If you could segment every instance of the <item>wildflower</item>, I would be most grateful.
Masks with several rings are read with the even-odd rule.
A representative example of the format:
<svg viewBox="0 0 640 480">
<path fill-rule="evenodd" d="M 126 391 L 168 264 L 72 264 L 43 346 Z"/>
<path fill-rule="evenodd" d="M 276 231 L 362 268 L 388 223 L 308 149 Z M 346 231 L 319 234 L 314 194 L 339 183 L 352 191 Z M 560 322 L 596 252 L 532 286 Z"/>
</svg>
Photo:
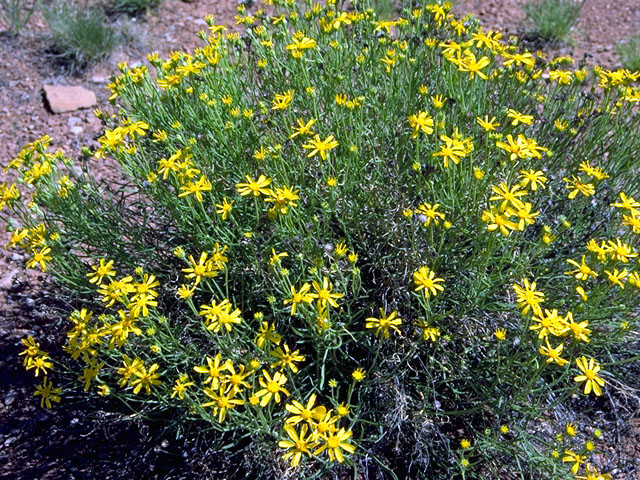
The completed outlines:
<svg viewBox="0 0 640 480">
<path fill-rule="evenodd" d="M 124 366 L 117 369 L 117 373 L 123 377 L 118 381 L 118 386 L 124 387 L 132 381 L 132 378 L 136 372 L 138 372 L 143 365 L 142 360 L 137 357 L 135 359 L 131 360 L 127 355 L 123 355 L 123 362 Z"/>
<path fill-rule="evenodd" d="M 565 426 L 565 429 L 566 433 L 572 437 L 575 437 L 577 433 L 577 429 L 575 424 L 570 422 Z"/>
<path fill-rule="evenodd" d="M 630 259 L 637 257 L 638 253 L 633 251 L 632 247 L 626 243 L 621 242 L 621 241 L 618 237 L 615 242 L 609 240 L 607 243 L 609 253 L 612 258 L 616 260 L 620 261 L 624 263 L 628 263 Z"/>
<path fill-rule="evenodd" d="M 316 42 L 314 39 L 307 37 L 303 35 L 294 35 L 292 38 L 292 43 L 287 45 L 286 45 L 285 49 L 291 52 L 294 58 L 299 58 L 302 54 L 304 50 L 311 49 L 316 47 Z"/>
<path fill-rule="evenodd" d="M 263 376 L 259 378 L 259 384 L 263 388 L 255 393 L 257 398 L 262 398 L 259 406 L 264 407 L 271 401 L 272 397 L 276 403 L 279 403 L 281 398 L 280 393 L 289 396 L 289 391 L 285 388 L 283 386 L 288 380 L 286 376 L 280 372 L 275 372 L 272 377 L 266 370 L 262 371 Z"/>
<path fill-rule="evenodd" d="M 586 460 L 586 457 L 580 455 L 573 452 L 569 450 L 565 450 L 564 455 L 561 460 L 566 463 L 573 463 L 571 468 L 571 472 L 576 475 L 579 469 L 581 464 Z"/>
<path fill-rule="evenodd" d="M 390 337 L 389 330 L 392 329 L 398 333 L 400 333 L 398 326 L 402 324 L 402 319 L 397 318 L 398 312 L 394 310 L 387 316 L 382 308 L 380 311 L 381 318 L 380 319 L 372 317 L 366 319 L 366 328 L 376 328 L 376 338 L 381 332 L 386 339 Z"/>
<path fill-rule="evenodd" d="M 24 359 L 26 363 L 25 367 L 27 371 L 33 369 L 34 369 L 34 376 L 37 378 L 41 370 L 45 376 L 47 374 L 47 370 L 53 367 L 51 359 L 47 354 L 43 352 L 39 352 L 39 354 L 35 356 L 31 357 L 29 356 Z"/>
<path fill-rule="evenodd" d="M 435 272 L 431 270 L 426 266 L 422 266 L 417 271 L 413 273 L 413 279 L 416 286 L 415 291 L 422 291 L 422 292 L 427 300 L 432 295 L 437 297 L 438 291 L 444 291 L 444 287 L 438 283 L 440 282 L 444 282 L 444 279 L 435 277 Z"/>
<path fill-rule="evenodd" d="M 316 134 L 313 139 L 309 140 L 307 143 L 303 144 L 303 148 L 311 151 L 306 157 L 312 157 L 319 153 L 322 159 L 326 160 L 327 156 L 326 152 L 331 150 L 339 146 L 333 135 L 329 135 L 325 140 L 321 140 L 320 136 Z"/>
<path fill-rule="evenodd" d="M 60 395 L 62 392 L 62 388 L 53 388 L 53 383 L 47 379 L 46 375 L 43 379 L 42 385 L 38 385 L 34 394 L 36 396 L 41 396 L 41 400 L 40 404 L 43 409 L 46 404 L 46 408 L 52 408 L 51 401 L 59 403 L 61 399 Z"/>
<path fill-rule="evenodd" d="M 532 191 L 537 191 L 538 186 L 545 188 L 545 184 L 547 181 L 547 179 L 542 171 L 533 169 L 528 170 L 520 170 L 520 174 L 518 178 L 521 178 L 520 185 L 524 188 L 528 188 Z"/>
<path fill-rule="evenodd" d="M 536 290 L 537 286 L 535 281 L 530 283 L 528 279 L 524 278 L 521 285 L 516 284 L 512 285 L 517 297 L 517 305 L 521 310 L 523 315 L 528 313 L 531 309 L 535 315 L 541 315 L 541 309 L 540 304 L 544 302 L 545 296 L 543 292 Z"/>
<path fill-rule="evenodd" d="M 187 375 L 181 375 L 175 382 L 170 398 L 173 398 L 177 396 L 180 400 L 184 400 L 184 396 L 187 388 L 194 385 L 194 383 L 190 381 Z"/>
<path fill-rule="evenodd" d="M 317 120 L 311 119 L 305 123 L 300 117 L 297 120 L 298 125 L 296 127 L 295 125 L 291 127 L 294 132 L 290 136 L 291 140 L 292 139 L 299 135 L 313 135 L 314 133 L 312 129 Z"/>
<path fill-rule="evenodd" d="M 287 344 L 284 344 L 283 346 L 276 349 L 270 352 L 270 356 L 271 356 L 279 360 L 271 364 L 271 368 L 281 367 L 281 369 L 288 368 L 294 373 L 298 373 L 298 368 L 295 363 L 304 361 L 305 357 L 299 353 L 299 349 L 291 352 Z"/>
<path fill-rule="evenodd" d="M 564 176 L 563 181 L 567 184 L 566 188 L 571 191 L 568 195 L 568 199 L 575 199 L 578 193 L 582 193 L 585 197 L 589 197 L 595 193 L 595 188 L 593 184 L 589 183 L 584 183 L 579 177 L 571 176 L 573 177 L 570 179 Z"/>
<path fill-rule="evenodd" d="M 217 390 L 221 382 L 223 372 L 229 371 L 230 360 L 228 360 L 223 363 L 221 353 L 219 353 L 213 358 L 207 356 L 206 358 L 207 366 L 195 366 L 193 370 L 199 373 L 208 375 L 203 384 L 209 384 L 213 390 Z"/>
<path fill-rule="evenodd" d="M 583 287 L 581 286 L 577 286 L 576 289 L 576 291 L 580 297 L 583 302 L 585 302 L 588 300 L 588 296 Z"/>
<path fill-rule="evenodd" d="M 640 202 L 635 200 L 633 197 L 627 197 L 623 191 L 619 193 L 620 202 L 610 204 L 611 206 L 622 209 L 629 210 L 629 212 L 635 215 L 640 214 Z"/>
<path fill-rule="evenodd" d="M 597 469 L 590 464 L 588 462 L 585 466 L 585 475 L 576 475 L 575 478 L 577 480 L 609 480 L 612 478 L 610 474 L 602 474 L 598 473 Z"/>
<path fill-rule="evenodd" d="M 496 339 L 500 341 L 504 341 L 506 338 L 506 329 L 502 328 L 501 328 L 494 330 L 494 335 Z"/>
<path fill-rule="evenodd" d="M 434 123 L 433 118 L 423 111 L 420 111 L 408 117 L 409 124 L 413 130 L 412 138 L 417 138 L 419 132 L 429 134 L 433 133 L 433 129 Z"/>
<path fill-rule="evenodd" d="M 226 220 L 227 219 L 230 212 L 231 212 L 232 208 L 234 202 L 229 203 L 226 197 L 223 197 L 222 203 L 216 203 L 215 205 L 217 214 L 221 215 L 222 220 Z"/>
<path fill-rule="evenodd" d="M 53 258 L 48 254 L 51 252 L 51 248 L 47 247 L 44 247 L 38 251 L 39 250 L 32 250 L 33 257 L 27 262 L 27 268 L 34 268 L 37 266 L 39 266 L 42 272 L 46 272 L 47 267 L 46 262 L 50 261 Z"/>
<path fill-rule="evenodd" d="M 478 117 L 476 117 L 476 120 L 479 125 L 487 132 L 491 131 L 495 131 L 500 125 L 496 120 L 495 116 L 490 119 L 489 119 L 488 115 L 485 115 L 484 118 Z"/>
<path fill-rule="evenodd" d="M 215 390 L 212 388 L 205 388 L 203 391 L 206 395 L 212 399 L 212 401 L 201 404 L 202 408 L 213 407 L 213 415 L 217 417 L 218 422 L 221 423 L 225 420 L 227 410 L 235 408 L 238 405 L 243 405 L 245 400 L 233 398 L 236 392 L 231 390 L 225 394 L 222 386 L 220 386 L 219 390 Z"/>
<path fill-rule="evenodd" d="M 461 448 L 466 449 L 470 448 L 471 447 L 471 443 L 470 441 L 466 439 L 462 439 L 460 442 L 460 444 Z"/>
<path fill-rule="evenodd" d="M 242 196 L 253 195 L 255 198 L 261 194 L 268 195 L 269 191 L 266 187 L 271 184 L 272 180 L 268 178 L 261 174 L 258 179 L 254 181 L 248 174 L 245 178 L 247 179 L 247 183 L 238 183 L 236 186 L 238 193 Z"/>
<path fill-rule="evenodd" d="M 446 143 L 441 146 L 439 151 L 432 154 L 433 157 L 442 157 L 444 167 L 447 168 L 450 161 L 457 165 L 468 153 L 465 143 L 457 139 L 448 137 L 444 135 L 441 135 L 441 139 Z"/>
<path fill-rule="evenodd" d="M 255 339 L 255 343 L 259 348 L 263 348 L 267 342 L 270 342 L 279 345 L 281 340 L 281 335 L 275 331 L 275 325 L 269 323 L 265 321 L 261 322 L 261 326 Z"/>
<path fill-rule="evenodd" d="M 29 336 L 29 337 L 21 339 L 21 343 L 27 348 L 18 354 L 21 355 L 26 355 L 23 361 L 23 365 L 26 367 L 31 361 L 35 357 L 41 354 L 44 354 L 44 352 L 40 351 L 40 344 L 34 341 L 33 337 Z"/>
<path fill-rule="evenodd" d="M 363 381 L 366 376 L 366 371 L 362 368 L 358 368 L 352 372 L 352 377 L 354 381 L 359 382 Z"/>
<path fill-rule="evenodd" d="M 583 255 L 581 259 L 581 263 L 579 264 L 575 261 L 571 259 L 565 260 L 572 265 L 574 265 L 578 269 L 565 272 L 564 271 L 565 275 L 574 275 L 576 279 L 580 280 L 585 281 L 591 276 L 595 278 L 597 277 L 597 273 L 592 270 L 585 262 L 585 256 Z"/>
<path fill-rule="evenodd" d="M 499 431 L 503 434 L 507 434 L 509 431 L 509 427 L 506 425 L 501 425 Z"/>
<path fill-rule="evenodd" d="M 436 204 L 425 203 L 420 205 L 419 205 L 417 209 L 412 212 L 418 215 L 423 215 L 426 219 L 423 223 L 425 227 L 429 226 L 433 222 L 437 227 L 439 224 L 439 220 L 445 218 L 445 214 L 436 210 L 439 208 L 440 204 L 436 203 Z"/>
<path fill-rule="evenodd" d="M 628 271 L 625 269 L 619 272 L 617 268 L 614 268 L 613 271 L 606 270 L 603 272 L 607 275 L 607 279 L 613 284 L 618 286 L 619 288 L 624 289 L 624 283 L 621 281 L 628 276 Z"/>
<path fill-rule="evenodd" d="M 355 446 L 347 442 L 352 435 L 352 431 L 341 428 L 338 432 L 332 433 L 320 438 L 324 442 L 321 447 L 314 451 L 314 456 L 322 452 L 326 449 L 331 461 L 336 461 L 341 464 L 344 460 L 344 457 L 342 451 L 343 450 L 351 454 L 355 453 Z"/>
<path fill-rule="evenodd" d="M 211 264 L 207 261 L 208 253 L 206 252 L 202 252 L 198 262 L 197 263 L 191 255 L 189 257 L 189 262 L 191 266 L 182 270 L 182 272 L 186 273 L 185 278 L 194 278 L 195 281 L 194 285 L 198 285 L 202 278 L 208 278 L 217 275 L 217 271 L 211 268 Z"/>
<path fill-rule="evenodd" d="M 296 291 L 295 286 L 291 285 L 290 289 L 292 297 L 283 301 L 285 305 L 291 303 L 291 316 L 295 315 L 298 304 L 304 303 L 309 304 L 316 298 L 313 293 L 309 293 L 311 286 L 306 282 L 301 286 L 299 291 Z"/>
<path fill-rule="evenodd" d="M 299 434 L 296 430 L 293 425 L 286 424 L 284 428 L 290 440 L 282 440 L 277 443 L 279 447 L 292 450 L 283 455 L 283 460 L 291 459 L 290 463 L 293 468 L 299 465 L 302 455 L 306 454 L 310 457 L 312 452 L 309 450 L 318 446 L 318 442 L 314 440 L 314 434 L 310 432 L 307 437 L 308 425 L 306 424 L 302 424 Z"/>
<path fill-rule="evenodd" d="M 544 356 L 548 357 L 546 360 L 547 363 L 555 363 L 560 366 L 565 366 L 568 362 L 566 359 L 559 357 L 562 353 L 564 345 L 560 344 L 555 348 L 551 347 L 549 343 L 548 337 L 545 337 L 546 346 L 541 346 L 539 349 L 539 353 Z"/>
<path fill-rule="evenodd" d="M 532 205 L 530 202 L 526 202 L 522 208 L 516 210 L 508 209 L 508 214 L 514 216 L 518 219 L 517 227 L 519 231 L 524 231 L 526 225 L 531 225 L 535 223 L 535 219 L 540 213 L 539 211 L 535 212 L 532 212 Z"/>
<path fill-rule="evenodd" d="M 538 330 L 538 338 L 542 339 L 543 338 L 550 334 L 557 336 L 561 336 L 568 328 L 565 323 L 563 317 L 559 315 L 557 309 L 549 310 L 545 309 L 544 313 L 535 314 L 531 320 L 535 323 L 528 328 L 533 331 Z"/>
<path fill-rule="evenodd" d="M 328 304 L 335 308 L 339 308 L 336 300 L 343 297 L 343 293 L 332 293 L 332 285 L 327 277 L 323 277 L 322 287 L 317 281 L 312 281 L 312 285 L 316 292 L 309 294 L 313 299 L 317 299 L 319 305 L 325 308 Z"/>
<path fill-rule="evenodd" d="M 286 410 L 294 416 L 288 417 L 285 423 L 289 425 L 296 425 L 301 422 L 310 422 L 313 420 L 320 421 L 325 416 L 327 412 L 325 407 L 320 405 L 318 406 L 314 406 L 316 401 L 316 394 L 312 393 L 308 399 L 305 405 L 295 400 L 285 406 Z"/>
<path fill-rule="evenodd" d="M 498 230 L 504 236 L 509 236 L 512 231 L 518 230 L 518 224 L 510 220 L 509 217 L 512 211 L 500 212 L 493 206 L 490 211 L 484 210 L 482 213 L 482 220 L 487 223 L 487 231 L 494 231 Z"/>
<path fill-rule="evenodd" d="M 516 126 L 520 123 L 527 125 L 532 125 L 534 117 L 530 115 L 525 115 L 512 109 L 507 109 L 507 117 L 512 119 L 511 125 Z"/>
<path fill-rule="evenodd" d="M 499 208 L 501 212 L 505 211 L 507 206 L 510 205 L 518 209 L 525 207 L 523 203 L 519 198 L 527 195 L 527 191 L 521 190 L 521 185 L 517 184 L 510 188 L 504 181 L 500 185 L 491 187 L 495 195 L 489 198 L 493 201 L 501 201 Z"/>
<path fill-rule="evenodd" d="M 468 50 L 467 50 L 462 58 L 456 61 L 457 66 L 459 71 L 469 72 L 469 79 L 473 79 L 475 74 L 476 74 L 481 78 L 485 80 L 488 78 L 486 74 L 481 71 L 484 68 L 491 63 L 488 57 L 483 57 L 477 60 L 475 54 Z"/>
<path fill-rule="evenodd" d="M 568 312 L 564 320 L 564 322 L 572 333 L 575 339 L 588 343 L 590 342 L 589 335 L 591 334 L 591 330 L 588 328 L 589 322 L 587 321 L 583 321 L 579 323 L 575 322 L 573 316 L 572 312 Z"/>
<path fill-rule="evenodd" d="M 584 393 L 588 395 L 592 390 L 596 396 L 600 396 L 602 393 L 601 387 L 604 386 L 605 382 L 602 378 L 598 377 L 597 375 L 600 370 L 600 365 L 592 358 L 588 359 L 584 356 L 576 359 L 576 363 L 582 374 L 574 377 L 574 382 L 585 382 L 584 389 Z"/>
<path fill-rule="evenodd" d="M 293 99 L 294 94 L 294 90 L 289 89 L 283 94 L 276 94 L 273 100 L 272 110 L 285 110 L 289 106 Z"/>
<path fill-rule="evenodd" d="M 348 415 L 351 407 L 343 402 L 336 407 L 336 412 L 338 416 L 343 417 L 347 416 Z"/>
<path fill-rule="evenodd" d="M 150 385 L 159 385 L 163 382 L 159 381 L 160 373 L 155 373 L 159 366 L 156 362 L 147 371 L 143 363 L 134 373 L 135 377 L 131 382 L 131 386 L 134 387 L 133 393 L 137 395 L 144 386 L 147 395 L 150 395 Z"/>
</svg>

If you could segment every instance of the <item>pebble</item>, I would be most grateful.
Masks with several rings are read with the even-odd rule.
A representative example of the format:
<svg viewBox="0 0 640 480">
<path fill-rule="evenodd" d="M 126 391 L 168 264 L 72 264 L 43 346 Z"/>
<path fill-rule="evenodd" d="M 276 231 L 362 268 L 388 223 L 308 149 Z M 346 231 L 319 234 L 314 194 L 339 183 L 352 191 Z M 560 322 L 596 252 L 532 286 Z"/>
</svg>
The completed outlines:
<svg viewBox="0 0 640 480">
<path fill-rule="evenodd" d="M 83 133 L 83 128 L 79 126 L 71 126 L 69 130 L 72 134 L 77 135 L 81 135 L 79 134 Z"/>
<path fill-rule="evenodd" d="M 9 406 L 14 403 L 18 396 L 18 393 L 13 390 L 11 391 L 5 395 L 4 402 L 5 406 Z"/>
<path fill-rule="evenodd" d="M 72 127 L 81 122 L 83 120 L 79 117 L 74 116 L 70 117 L 69 117 L 67 121 L 68 125 Z"/>
</svg>

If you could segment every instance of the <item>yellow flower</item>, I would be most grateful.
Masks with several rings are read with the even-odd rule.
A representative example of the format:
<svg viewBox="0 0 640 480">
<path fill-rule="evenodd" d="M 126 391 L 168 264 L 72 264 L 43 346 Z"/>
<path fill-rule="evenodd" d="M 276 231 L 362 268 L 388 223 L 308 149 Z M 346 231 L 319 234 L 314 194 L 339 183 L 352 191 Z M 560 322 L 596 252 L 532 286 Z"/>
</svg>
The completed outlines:
<svg viewBox="0 0 640 480">
<path fill-rule="evenodd" d="M 409 124 L 413 130 L 412 138 L 417 138 L 419 132 L 429 134 L 433 133 L 434 119 L 424 111 L 420 111 L 408 117 Z"/>
<path fill-rule="evenodd" d="M 311 432 L 307 436 L 307 432 L 309 428 L 307 424 L 302 424 L 299 434 L 296 430 L 293 425 L 286 424 L 284 429 L 290 440 L 282 440 L 277 443 L 280 448 L 291 449 L 282 456 L 284 460 L 290 459 L 290 465 L 294 467 L 298 466 L 303 454 L 307 454 L 311 458 L 311 451 L 309 450 L 318 446 L 318 442 L 314 439 L 315 435 Z"/>
<path fill-rule="evenodd" d="M 444 291 L 444 287 L 438 283 L 444 282 L 444 279 L 435 277 L 435 272 L 431 270 L 426 266 L 422 266 L 417 271 L 413 273 L 413 279 L 416 286 L 415 291 L 422 291 L 422 292 L 427 300 L 432 296 L 436 297 L 439 291 Z"/>
<path fill-rule="evenodd" d="M 352 431 L 341 428 L 339 431 L 325 435 L 320 437 L 324 443 L 321 447 L 314 451 L 314 456 L 326 450 L 331 461 L 336 461 L 341 464 L 344 460 L 342 450 L 351 454 L 355 453 L 355 446 L 347 442 L 352 435 Z"/>
<path fill-rule="evenodd" d="M 215 204 L 217 214 L 221 215 L 222 220 L 226 220 L 227 219 L 230 212 L 231 212 L 232 208 L 234 202 L 233 201 L 229 203 L 226 197 L 223 197 L 222 203 L 219 203 Z"/>
<path fill-rule="evenodd" d="M 217 419 L 220 424 L 225 420 L 227 410 L 235 408 L 238 405 L 244 405 L 244 400 L 233 398 L 236 392 L 233 388 L 225 394 L 224 389 L 221 385 L 218 391 L 214 390 L 213 388 L 205 388 L 203 391 L 206 395 L 212 399 L 212 401 L 204 403 L 200 406 L 205 407 L 213 407 L 213 416 L 217 415 Z"/>
<path fill-rule="evenodd" d="M 290 89 L 283 94 L 276 94 L 273 101 L 272 106 L 272 110 L 285 110 L 289 106 L 293 99 L 294 94 L 294 90 Z"/>
<path fill-rule="evenodd" d="M 288 380 L 286 376 L 280 372 L 276 372 L 273 377 L 265 370 L 262 371 L 263 376 L 259 378 L 259 384 L 263 388 L 255 393 L 257 398 L 262 398 L 259 406 L 264 407 L 271 401 L 272 397 L 277 404 L 281 401 L 280 393 L 289 396 L 289 391 L 285 388 L 283 386 Z"/>
<path fill-rule="evenodd" d="M 295 315 L 298 304 L 304 303 L 309 304 L 316 298 L 313 293 L 309 293 L 311 286 L 306 282 L 301 286 L 299 291 L 296 291 L 295 286 L 291 285 L 290 289 L 292 297 L 283 301 L 285 305 L 291 303 L 291 316 Z"/>
<path fill-rule="evenodd" d="M 597 277 L 597 273 L 590 268 L 585 262 L 585 256 L 583 255 L 581 259 L 581 263 L 579 264 L 575 261 L 571 259 L 567 259 L 566 261 L 578 268 L 575 270 L 565 272 L 564 271 L 565 275 L 574 275 L 576 279 L 580 280 L 585 281 L 591 276 L 595 278 Z"/>
<path fill-rule="evenodd" d="M 390 337 L 389 330 L 392 329 L 398 333 L 400 333 L 398 326 L 402 324 L 402 319 L 397 317 L 398 312 L 394 310 L 387 316 L 382 308 L 380 311 L 381 318 L 377 318 L 371 317 L 366 319 L 366 328 L 376 328 L 376 338 L 381 332 L 386 339 Z"/>
<path fill-rule="evenodd" d="M 150 385 L 159 385 L 163 382 L 159 381 L 160 374 L 155 372 L 159 367 L 157 363 L 152 364 L 147 372 L 146 368 L 143 363 L 134 373 L 135 377 L 131 382 L 131 386 L 134 387 L 133 393 L 137 395 L 144 386 L 147 395 L 150 395 Z"/>
<path fill-rule="evenodd" d="M 41 407 L 51 408 L 51 401 L 59 403 L 61 399 L 60 394 L 63 390 L 60 388 L 53 388 L 52 382 L 47 380 L 47 377 L 44 377 L 42 385 L 38 385 L 34 394 L 36 396 L 41 396 Z"/>
<path fill-rule="evenodd" d="M 496 339 L 500 341 L 504 341 L 506 338 L 506 329 L 502 328 L 501 328 L 494 330 L 494 335 Z"/>
<path fill-rule="evenodd" d="M 532 125 L 534 117 L 530 115 L 525 115 L 516 111 L 512 109 L 507 109 L 507 117 L 512 119 L 511 125 L 516 126 L 521 123 L 528 125 Z"/>
<path fill-rule="evenodd" d="M 605 385 L 605 381 L 597 375 L 600 370 L 600 365 L 592 358 L 588 359 L 584 356 L 576 359 L 576 364 L 583 374 L 574 377 L 574 382 L 585 382 L 584 389 L 584 393 L 588 395 L 592 390 L 596 396 L 600 396 L 602 393 L 601 387 Z"/>
<path fill-rule="evenodd" d="M 313 281 L 312 285 L 316 292 L 309 294 L 313 299 L 317 299 L 318 304 L 322 307 L 326 307 L 328 304 L 335 308 L 339 308 L 336 300 L 345 296 L 341 293 L 332 293 L 332 285 L 327 277 L 323 277 L 322 286 L 317 281 Z"/>
<path fill-rule="evenodd" d="M 516 284 L 512 285 L 517 297 L 517 304 L 523 314 L 527 314 L 531 309 L 535 315 L 541 315 L 541 309 L 540 304 L 544 302 L 545 297 L 543 292 L 535 290 L 537 287 L 536 282 L 530 282 L 526 278 L 522 280 L 522 285 Z"/>
<path fill-rule="evenodd" d="M 319 153 L 322 159 L 326 160 L 327 156 L 326 152 L 331 150 L 339 146 L 333 135 L 329 135 L 325 140 L 321 140 L 320 136 L 316 134 L 313 139 L 310 140 L 301 147 L 312 151 L 306 157 L 312 157 Z"/>
<path fill-rule="evenodd" d="M 281 369 L 288 368 L 294 373 L 298 373 L 298 368 L 295 363 L 304 361 L 305 357 L 299 353 L 299 349 L 291 352 L 287 344 L 284 344 L 283 346 L 276 349 L 270 352 L 270 356 L 271 356 L 279 360 L 271 364 L 271 368 L 275 368 L 280 367 Z"/>
<path fill-rule="evenodd" d="M 320 421 L 325 416 L 327 412 L 325 407 L 320 405 L 318 406 L 314 406 L 316 401 L 316 394 L 314 393 L 310 395 L 310 396 L 305 405 L 295 400 L 285 406 L 286 410 L 294 416 L 288 417 L 285 423 L 289 425 L 296 425 L 303 421 L 311 423 L 313 420 Z"/>
<path fill-rule="evenodd" d="M 550 346 L 548 337 L 545 337 L 546 346 L 541 346 L 539 349 L 539 353 L 544 356 L 548 357 L 546 360 L 547 363 L 555 363 L 560 366 L 565 366 L 568 362 L 566 359 L 559 357 L 562 353 L 564 345 L 559 343 L 558 347 L 554 348 Z"/>
<path fill-rule="evenodd" d="M 360 382 L 363 381 L 366 376 L 366 374 L 365 370 L 361 368 L 358 368 L 352 372 L 352 377 L 356 382 Z"/>
<path fill-rule="evenodd" d="M 269 191 L 266 187 L 271 184 L 272 180 L 268 178 L 261 174 L 259 178 L 254 181 L 248 174 L 245 178 L 247 179 L 247 183 L 238 183 L 236 186 L 238 193 L 242 196 L 253 195 L 255 198 L 261 194 L 268 195 Z"/>
<path fill-rule="evenodd" d="M 495 116 L 490 119 L 489 119 L 488 115 L 485 115 L 484 118 L 478 117 L 476 117 L 476 120 L 479 125 L 487 132 L 497 130 L 495 129 L 501 125 L 496 121 L 496 117 Z"/>
</svg>

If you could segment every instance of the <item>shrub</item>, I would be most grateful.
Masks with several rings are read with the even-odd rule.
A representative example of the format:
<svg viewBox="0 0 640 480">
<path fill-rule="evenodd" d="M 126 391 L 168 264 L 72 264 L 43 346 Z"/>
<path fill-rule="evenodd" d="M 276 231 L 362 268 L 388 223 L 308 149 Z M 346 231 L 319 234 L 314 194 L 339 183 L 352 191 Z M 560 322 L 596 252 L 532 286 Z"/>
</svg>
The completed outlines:
<svg viewBox="0 0 640 480">
<path fill-rule="evenodd" d="M 160 4 L 160 0 L 110 0 L 105 3 L 105 7 L 108 12 L 117 13 L 125 13 L 131 15 L 137 15 L 144 12 L 148 12 Z"/>
<path fill-rule="evenodd" d="M 39 6 L 39 1 L 35 0 L 29 2 L 21 0 L 0 0 L 0 14 L 2 19 L 13 33 L 19 34 L 22 29 L 28 22 L 32 14 L 36 11 Z"/>
<path fill-rule="evenodd" d="M 2 187 L 3 201 L 13 211 L 11 246 L 28 252 L 27 267 L 49 271 L 80 303 L 68 318 L 65 348 L 71 359 L 50 358 L 45 339 L 24 338 L 24 366 L 45 379 L 36 392 L 46 406 L 78 389 L 123 400 L 138 415 L 166 420 L 168 429 L 198 425 L 222 451 L 242 452 L 262 465 L 249 473 L 277 478 L 291 464 L 294 478 L 316 478 L 348 468 L 373 478 L 567 478 L 574 474 L 597 475 L 584 441 L 595 432 L 593 424 L 564 424 L 601 407 L 597 397 L 624 387 L 620 364 L 632 362 L 637 351 L 640 210 L 636 146 L 640 140 L 637 75 L 624 71 L 563 69 L 566 57 L 549 61 L 503 42 L 500 32 L 483 32 L 471 18 L 457 20 L 439 3 L 404 12 L 400 19 L 380 21 L 366 4 L 345 12 L 335 2 L 299 9 L 294 2 L 275 1 L 275 13 L 239 11 L 238 21 L 246 25 L 246 33 L 228 33 L 209 16 L 203 47 L 162 60 L 150 53 L 150 67 L 121 65 L 121 73 L 109 86 L 118 115 L 96 113 L 106 124 L 97 148 L 74 161 L 49 150 L 49 136 L 29 144 L 7 167 L 21 179 Z M 96 180 L 92 165 L 107 157 L 117 160 L 128 181 Z"/>
<path fill-rule="evenodd" d="M 640 71 L 640 36 L 632 36 L 625 41 L 617 42 L 616 49 L 623 67 L 632 71 Z"/>
<path fill-rule="evenodd" d="M 531 28 L 531 33 L 536 36 L 546 41 L 553 43 L 566 41 L 578 20 L 580 11 L 584 2 L 583 0 L 528 0 L 523 6 L 527 25 Z"/>
<path fill-rule="evenodd" d="M 100 10 L 92 7 L 84 8 L 79 8 L 69 4 L 69 2 L 56 2 L 44 9 L 44 18 L 51 33 L 52 49 L 56 56 L 69 63 L 72 70 L 82 70 L 91 64 L 106 59 L 116 45 L 116 37 L 112 29 L 106 24 L 104 13 Z"/>
</svg>

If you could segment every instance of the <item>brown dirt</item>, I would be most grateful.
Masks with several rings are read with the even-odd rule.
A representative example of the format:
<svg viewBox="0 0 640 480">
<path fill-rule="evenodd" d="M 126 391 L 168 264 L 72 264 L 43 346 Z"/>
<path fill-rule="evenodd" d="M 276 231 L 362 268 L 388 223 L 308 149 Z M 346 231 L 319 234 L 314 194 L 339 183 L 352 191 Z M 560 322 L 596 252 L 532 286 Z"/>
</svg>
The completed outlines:
<svg viewBox="0 0 640 480">
<path fill-rule="evenodd" d="M 42 411 L 33 395 L 34 379 L 25 373 L 18 359 L 21 338 L 31 334 L 52 350 L 60 331 L 57 327 L 59 312 L 69 308 L 63 298 L 50 294 L 42 276 L 22 274 L 23 256 L 1 250 L 0 255 L 0 391 L 0 480 L 66 479 L 223 478 L 208 466 L 216 457 L 193 459 L 201 450 L 183 440 L 165 438 L 151 427 L 121 420 L 107 400 L 92 399 L 88 408 L 85 396 L 66 397 L 60 407 Z M 117 73 L 117 62 L 145 62 L 145 54 L 156 49 L 163 58 L 174 50 L 190 50 L 201 44 L 195 33 L 204 28 L 203 16 L 213 12 L 218 23 L 232 25 L 237 0 L 203 0 L 187 3 L 176 0 L 166 0 L 148 16 L 133 20 L 122 17 L 115 23 L 128 33 L 129 43 L 119 48 L 107 61 L 73 78 L 47 54 L 47 29 L 41 17 L 35 16 L 19 37 L 5 34 L 0 22 L 0 120 L 0 165 L 4 165 L 19 152 L 24 144 L 49 133 L 54 139 L 53 145 L 73 157 L 81 146 L 93 144 L 101 126 L 90 109 L 56 115 L 47 110 L 42 95 L 42 83 L 80 85 L 93 90 L 98 95 L 98 107 L 106 109 L 108 96 L 104 88 L 110 75 Z M 585 53 L 593 57 L 591 61 L 609 67 L 618 67 L 614 43 L 640 31 L 640 0 L 587 0 L 570 46 L 555 47 L 551 54 L 573 54 L 578 61 Z M 612 422 L 616 435 L 608 438 L 607 466 L 617 465 L 614 478 L 628 480 L 638 477 L 640 420 L 627 411 L 627 421 Z M 456 13 L 474 13 L 486 27 L 522 34 L 522 15 L 517 0 L 459 0 L 455 8 Z M 106 164 L 96 164 L 97 170 L 106 173 L 111 167 Z M 6 244 L 8 236 L 1 231 L 0 244 Z M 71 123 L 83 129 L 73 134 Z"/>
</svg>

